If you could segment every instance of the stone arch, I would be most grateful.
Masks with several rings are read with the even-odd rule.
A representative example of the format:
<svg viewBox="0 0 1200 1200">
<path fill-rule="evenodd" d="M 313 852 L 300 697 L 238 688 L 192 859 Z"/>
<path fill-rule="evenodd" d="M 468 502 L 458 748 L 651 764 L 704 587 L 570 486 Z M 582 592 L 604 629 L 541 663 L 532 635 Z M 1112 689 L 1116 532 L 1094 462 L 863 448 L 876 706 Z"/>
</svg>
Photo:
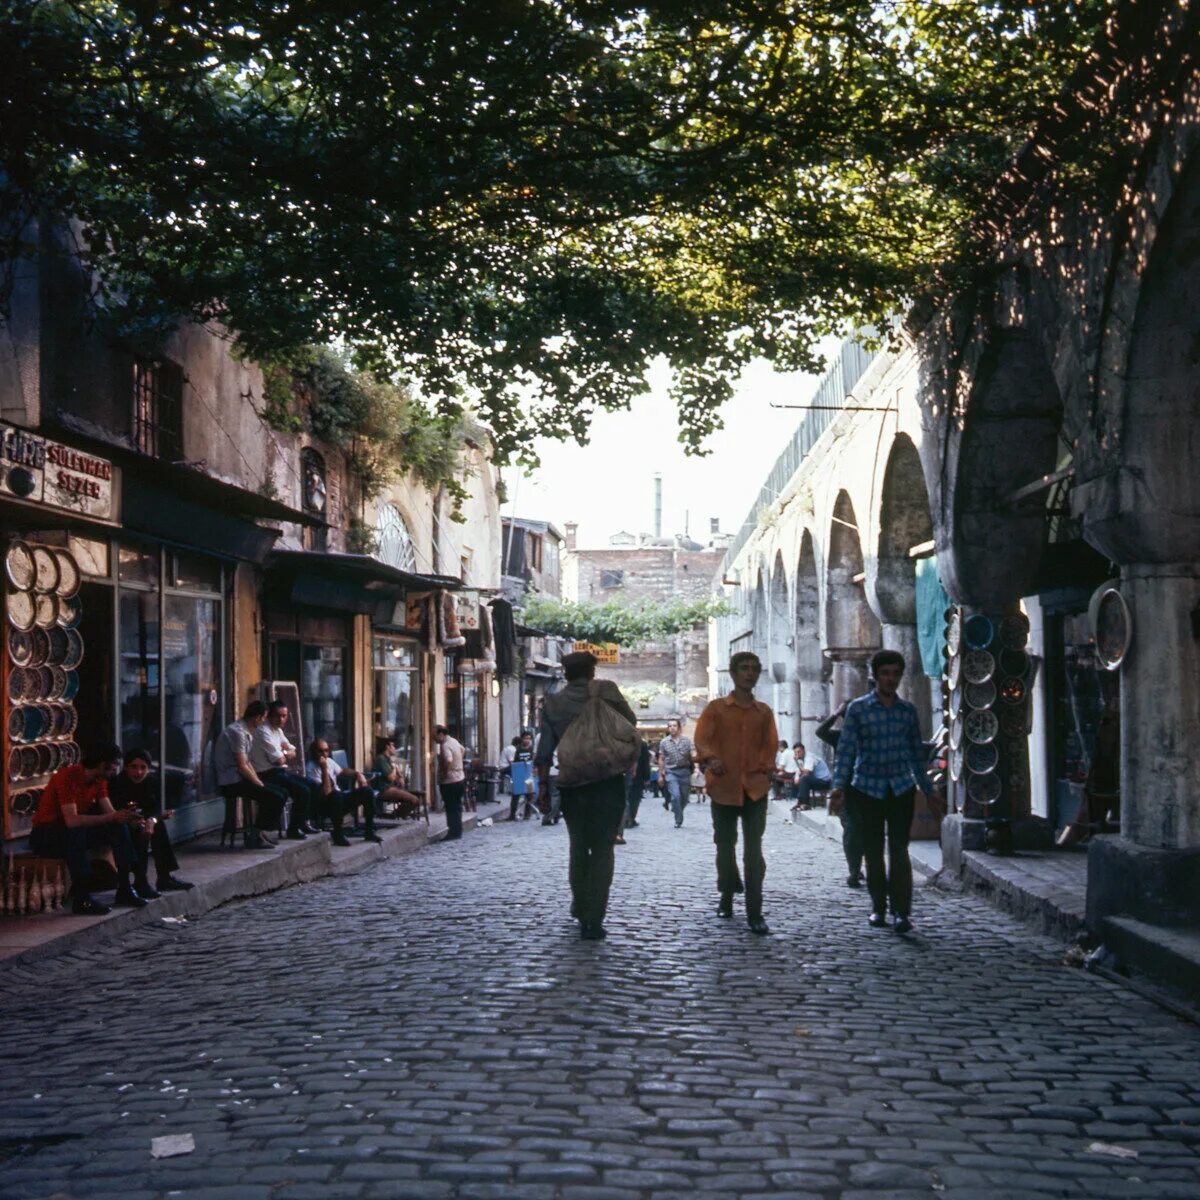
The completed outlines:
<svg viewBox="0 0 1200 1200">
<path fill-rule="evenodd" d="M 833 666 L 833 704 L 862 693 L 865 688 L 866 676 L 865 662 L 870 651 L 881 644 L 881 625 L 867 603 L 864 582 L 864 561 L 860 535 L 853 505 L 848 493 L 844 490 L 838 493 L 832 513 L 826 566 L 825 615 L 826 647 Z"/>
<path fill-rule="evenodd" d="M 756 570 L 755 583 L 751 599 L 750 620 L 750 636 L 748 648 L 758 655 L 764 665 L 764 669 L 768 669 L 768 608 L 764 568 L 760 564 Z"/>
<path fill-rule="evenodd" d="M 810 530 L 806 528 L 802 532 L 794 579 L 794 641 L 796 672 L 794 715 L 791 727 L 794 732 L 793 740 L 800 739 L 808 751 L 819 754 L 822 749 L 815 735 L 816 728 L 828 711 L 827 685 L 824 677 L 820 617 L 820 588 L 814 539 Z"/>
<path fill-rule="evenodd" d="M 776 551 L 770 577 L 768 599 L 769 603 L 768 634 L 769 662 L 764 662 L 764 670 L 770 672 L 777 683 L 791 674 L 789 661 L 790 657 L 788 644 L 791 634 L 790 610 L 787 579 L 782 552 Z"/>
<path fill-rule="evenodd" d="M 915 588 L 915 564 L 909 549 L 933 539 L 933 527 L 928 493 L 921 461 L 916 447 L 908 436 L 901 434 L 896 437 L 887 459 L 881 492 L 875 590 L 880 615 L 885 623 L 913 623 L 916 619 Z"/>
<path fill-rule="evenodd" d="M 1029 329 L 1013 328 L 997 331 L 983 350 L 964 419 L 953 480 L 952 555 L 942 557 L 942 574 L 954 599 L 994 611 L 1035 590 L 1045 542 L 1044 496 L 1035 493 L 1027 502 L 1015 502 L 1013 493 L 1055 471 L 1059 461 L 1063 407 L 1059 390 L 1042 347 Z"/>
</svg>

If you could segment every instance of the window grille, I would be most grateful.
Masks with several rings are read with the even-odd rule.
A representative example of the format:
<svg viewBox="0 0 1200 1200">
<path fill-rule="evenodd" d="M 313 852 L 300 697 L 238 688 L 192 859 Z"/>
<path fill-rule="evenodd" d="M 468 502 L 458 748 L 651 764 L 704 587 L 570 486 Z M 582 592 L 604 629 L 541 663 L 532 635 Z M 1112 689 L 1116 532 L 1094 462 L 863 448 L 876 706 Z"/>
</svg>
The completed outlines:
<svg viewBox="0 0 1200 1200">
<path fill-rule="evenodd" d="M 135 359 L 133 371 L 133 443 L 142 454 L 170 461 L 180 461 L 183 457 L 182 430 L 182 394 L 183 376 L 181 368 L 169 359 Z"/>
</svg>

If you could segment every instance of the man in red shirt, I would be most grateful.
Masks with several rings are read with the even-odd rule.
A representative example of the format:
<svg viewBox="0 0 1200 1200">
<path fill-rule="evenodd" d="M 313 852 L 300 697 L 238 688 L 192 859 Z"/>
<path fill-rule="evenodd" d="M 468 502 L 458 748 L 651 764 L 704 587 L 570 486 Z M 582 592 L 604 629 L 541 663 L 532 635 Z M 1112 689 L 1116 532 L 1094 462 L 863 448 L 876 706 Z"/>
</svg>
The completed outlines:
<svg viewBox="0 0 1200 1200">
<path fill-rule="evenodd" d="M 693 736 L 697 760 L 704 769 L 713 822 L 720 901 L 718 916 L 732 917 L 733 894 L 739 890 L 736 851 L 739 819 L 744 837 L 743 859 L 746 914 L 749 927 L 756 935 L 770 932 L 762 914 L 765 861 L 762 850 L 768 807 L 768 793 L 774 770 L 778 737 L 772 709 L 753 698 L 753 689 L 761 673 L 761 661 L 751 652 L 738 652 L 731 657 L 729 670 L 734 686 L 733 692 L 708 704 L 698 720 Z"/>
<path fill-rule="evenodd" d="M 120 747 L 110 743 L 99 743 L 88 748 L 80 764 L 64 767 L 53 774 L 43 791 L 31 826 L 30 847 L 34 854 L 66 859 L 72 879 L 73 911 L 79 915 L 103 915 L 111 910 L 91 897 L 88 886 L 91 869 L 88 851 L 93 846 L 111 847 L 121 883 L 114 902 L 124 907 L 142 907 L 147 903 L 133 888 L 128 880 L 135 866 L 134 849 L 128 825 L 141 816 L 136 809 L 114 810 L 108 796 L 108 781 L 118 774 L 123 756 Z"/>
</svg>

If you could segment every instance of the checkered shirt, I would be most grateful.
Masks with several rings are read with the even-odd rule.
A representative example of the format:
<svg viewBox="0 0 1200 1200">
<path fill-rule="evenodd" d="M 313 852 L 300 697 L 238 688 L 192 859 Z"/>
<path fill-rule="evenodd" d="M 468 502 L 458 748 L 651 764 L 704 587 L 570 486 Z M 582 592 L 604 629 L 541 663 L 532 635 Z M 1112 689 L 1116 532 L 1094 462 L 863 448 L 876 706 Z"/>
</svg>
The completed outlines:
<svg viewBox="0 0 1200 1200">
<path fill-rule="evenodd" d="M 889 707 L 873 692 L 854 700 L 847 708 L 838 745 L 833 781 L 835 788 L 844 788 L 848 783 L 858 791 L 880 799 L 885 797 L 889 788 L 898 795 L 917 786 L 927 792 L 930 787 L 926 766 L 926 750 L 922 739 L 917 711 L 913 705 L 897 697 Z"/>
</svg>

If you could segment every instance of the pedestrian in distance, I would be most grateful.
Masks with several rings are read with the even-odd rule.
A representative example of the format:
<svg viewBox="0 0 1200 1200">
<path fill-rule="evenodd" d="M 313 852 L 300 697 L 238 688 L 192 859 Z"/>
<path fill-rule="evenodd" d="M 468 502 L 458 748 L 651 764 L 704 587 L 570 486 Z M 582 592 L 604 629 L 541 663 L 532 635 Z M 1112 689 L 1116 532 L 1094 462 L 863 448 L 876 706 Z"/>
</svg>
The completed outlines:
<svg viewBox="0 0 1200 1200">
<path fill-rule="evenodd" d="M 668 721 L 667 734 L 659 743 L 658 756 L 658 768 L 660 780 L 665 788 L 667 802 L 673 814 L 676 828 L 682 827 L 684 822 L 684 811 L 689 801 L 691 789 L 691 777 L 695 755 L 695 747 L 692 740 L 682 735 L 681 721 L 672 718 Z"/>
<path fill-rule="evenodd" d="M 614 844 L 626 805 L 626 770 L 634 766 L 639 751 L 635 715 L 614 682 L 594 679 L 597 658 L 586 651 L 565 655 L 562 662 L 567 686 L 544 699 L 535 761 L 544 798 L 549 799 L 549 772 L 554 753 L 558 750 L 561 805 L 569 837 L 569 879 L 572 896 L 571 916 L 579 921 L 583 940 L 600 940 L 607 936 L 604 926 L 615 861 Z"/>
<path fill-rule="evenodd" d="M 810 807 L 813 794 L 827 792 L 832 785 L 832 775 L 824 759 L 807 753 L 804 744 L 796 742 L 792 750 L 796 765 L 794 775 L 794 799 L 793 812 Z"/>
<path fill-rule="evenodd" d="M 218 790 L 232 813 L 238 797 L 242 799 L 245 812 L 243 836 L 246 849 L 274 848 L 276 844 L 266 831 L 278 829 L 287 794 L 284 790 L 267 784 L 260 778 L 251 761 L 254 735 L 267 718 L 267 704 L 256 699 L 247 705 L 240 719 L 225 727 L 214 744 L 213 762 Z M 253 825 L 248 810 L 252 803 L 254 808 Z"/>
<path fill-rule="evenodd" d="M 768 798 L 779 740 L 772 710 L 752 695 L 761 672 L 761 662 L 755 654 L 745 651 L 732 655 L 729 666 L 734 691 L 707 704 L 695 728 L 695 751 L 705 775 L 714 829 L 720 918 L 733 916 L 733 895 L 739 890 L 736 854 L 739 822 L 742 830 L 745 903 L 748 927 L 757 935 L 770 932 L 763 916 L 763 890 L 765 870 L 762 842 L 767 822 Z"/>
<path fill-rule="evenodd" d="M 156 899 L 163 892 L 192 890 L 193 884 L 174 877 L 173 873 L 179 867 L 165 823 L 174 815 L 173 810 L 163 810 L 159 796 L 159 778 L 153 774 L 152 754 L 147 749 L 131 748 L 125 751 L 123 770 L 108 782 L 108 795 L 114 809 L 134 809 L 139 817 L 128 826 L 134 843 L 136 859 L 134 890 L 146 900 Z M 151 886 L 148 879 L 148 866 L 152 857 L 156 867 L 156 884 Z"/>
<path fill-rule="evenodd" d="M 439 789 L 446 817 L 447 829 L 445 841 L 459 840 L 462 836 L 462 815 L 465 784 L 464 747 L 450 735 L 447 727 L 440 725 L 435 728 L 435 741 L 438 747 L 437 754 Z"/>
<path fill-rule="evenodd" d="M 643 740 L 640 745 L 637 762 L 627 773 L 627 796 L 626 805 L 615 841 L 617 845 L 626 844 L 624 836 L 626 829 L 638 827 L 636 818 L 647 783 L 651 773 L 651 760 L 649 746 Z"/>
<path fill-rule="evenodd" d="M 847 705 L 838 746 L 830 811 L 837 811 L 848 792 L 858 809 L 872 910 L 869 922 L 872 928 L 886 928 L 889 902 L 896 932 L 905 933 L 911 929 L 912 872 L 908 849 L 916 789 L 928 796 L 927 753 L 916 708 L 896 694 L 906 665 L 903 656 L 895 650 L 879 650 L 870 660 L 874 690 Z M 884 862 L 885 836 L 888 862 Z"/>
</svg>

